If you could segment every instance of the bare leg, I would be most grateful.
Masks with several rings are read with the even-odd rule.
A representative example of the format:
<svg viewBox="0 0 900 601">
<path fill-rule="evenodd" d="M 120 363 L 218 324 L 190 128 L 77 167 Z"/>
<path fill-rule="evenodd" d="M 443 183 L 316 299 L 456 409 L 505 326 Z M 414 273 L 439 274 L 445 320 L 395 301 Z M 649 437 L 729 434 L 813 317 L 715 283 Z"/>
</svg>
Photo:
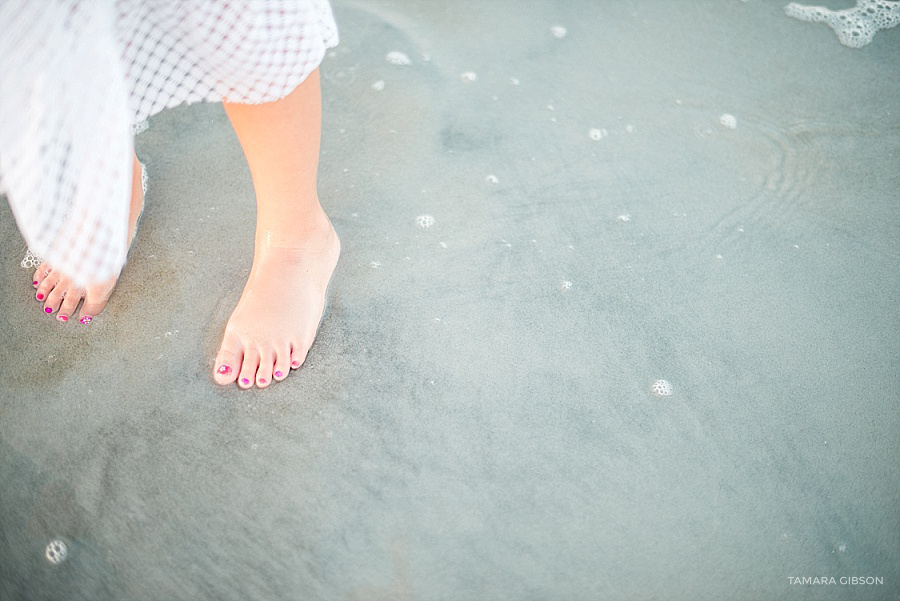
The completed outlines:
<svg viewBox="0 0 900 601">
<path fill-rule="evenodd" d="M 51 265 L 45 262 L 38 267 L 33 276 L 34 285 L 36 289 L 35 298 L 43 303 L 42 310 L 49 315 L 55 315 L 60 322 L 68 322 L 73 316 L 80 302 L 84 301 L 76 319 L 81 323 L 86 325 L 104 309 L 119 277 L 114 277 L 103 283 L 85 288 L 76 287 L 71 279 L 53 270 Z M 142 168 L 135 154 L 134 159 L 131 203 L 129 216 L 128 245 L 130 245 L 136 233 L 137 222 L 143 207 Z"/>
<path fill-rule="evenodd" d="M 321 127 L 321 103 L 319 74 L 317 69 L 288 96 L 276 102 L 254 105 L 225 103 L 225 108 L 242 146 L 250 169 L 257 199 L 257 222 L 253 265 L 242 295 L 226 326 L 222 344 L 215 360 L 214 379 L 220 385 L 237 381 L 241 388 L 266 387 L 274 380 L 280 380 L 302 364 L 314 339 L 324 310 L 326 290 L 340 254 L 340 241 L 319 201 L 316 187 Z"/>
</svg>

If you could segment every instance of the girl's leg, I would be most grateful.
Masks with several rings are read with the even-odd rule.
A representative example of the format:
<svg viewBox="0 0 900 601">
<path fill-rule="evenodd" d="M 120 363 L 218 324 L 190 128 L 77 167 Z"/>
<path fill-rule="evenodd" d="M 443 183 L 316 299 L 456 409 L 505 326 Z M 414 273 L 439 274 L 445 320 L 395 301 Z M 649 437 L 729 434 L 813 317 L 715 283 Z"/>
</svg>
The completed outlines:
<svg viewBox="0 0 900 601">
<path fill-rule="evenodd" d="M 242 295 L 226 326 L 222 344 L 215 360 L 214 379 L 218 384 L 230 384 L 236 380 L 241 388 L 266 387 L 274 380 L 280 380 L 302 364 L 314 339 L 324 310 L 326 290 L 340 254 L 340 241 L 319 202 L 316 185 L 321 127 L 321 101 L 319 75 L 317 69 L 290 94 L 279 101 L 256 105 L 225 103 L 225 108 L 247 158 L 257 198 L 257 221 L 253 265 Z"/>
<path fill-rule="evenodd" d="M 112 278 L 106 282 L 85 288 L 76 287 L 71 279 L 53 270 L 51 265 L 45 262 L 40 265 L 35 272 L 33 278 L 36 299 L 43 303 L 42 310 L 49 316 L 55 316 L 60 322 L 67 322 L 72 319 L 80 301 L 84 300 L 77 317 L 80 323 L 87 324 L 103 310 L 117 282 L 118 277 Z M 128 243 L 129 247 L 136 233 L 137 222 L 143 208 L 142 167 L 135 154 L 133 162 L 133 177 L 131 203 L 129 216 Z"/>
</svg>

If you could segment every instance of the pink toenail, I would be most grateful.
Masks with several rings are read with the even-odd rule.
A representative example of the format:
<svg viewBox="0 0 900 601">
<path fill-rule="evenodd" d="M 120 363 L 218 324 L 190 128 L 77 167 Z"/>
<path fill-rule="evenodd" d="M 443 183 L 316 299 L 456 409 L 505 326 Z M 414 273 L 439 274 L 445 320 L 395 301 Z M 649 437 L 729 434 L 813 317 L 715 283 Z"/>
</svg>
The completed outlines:
<svg viewBox="0 0 900 601">
<path fill-rule="evenodd" d="M 283 372 L 280 371 L 280 370 L 274 372 L 274 376 L 277 378 L 279 378 L 283 377 Z"/>
<path fill-rule="evenodd" d="M 293 361 L 292 363 L 292 367 L 299 367 L 300 365 L 299 361 Z"/>
<path fill-rule="evenodd" d="M 53 309 L 49 307 L 48 307 L 44 309 L 45 312 L 49 314 L 53 312 Z"/>
<path fill-rule="evenodd" d="M 91 323 L 92 319 L 92 316 L 87 315 L 83 317 L 82 317 L 80 321 L 81 324 L 87 324 Z"/>
<path fill-rule="evenodd" d="M 68 317 L 64 315 L 58 315 L 57 319 L 63 322 L 67 322 L 68 321 Z"/>
<path fill-rule="evenodd" d="M 232 371 L 230 366 L 226 365 L 222 365 L 218 368 L 217 373 L 222 374 L 228 374 Z"/>
<path fill-rule="evenodd" d="M 245 385 L 249 385 L 250 384 L 250 380 L 247 378 L 242 378 L 241 381 L 241 383 Z"/>
<path fill-rule="evenodd" d="M 38 285 L 38 281 L 33 281 L 33 286 L 37 286 Z"/>
<path fill-rule="evenodd" d="M 44 300 L 45 297 L 44 294 L 40 294 L 40 293 L 36 295 L 37 300 Z"/>
<path fill-rule="evenodd" d="M 262 378 L 258 380 L 258 383 L 261 385 L 263 385 L 267 384 L 267 380 Z"/>
</svg>

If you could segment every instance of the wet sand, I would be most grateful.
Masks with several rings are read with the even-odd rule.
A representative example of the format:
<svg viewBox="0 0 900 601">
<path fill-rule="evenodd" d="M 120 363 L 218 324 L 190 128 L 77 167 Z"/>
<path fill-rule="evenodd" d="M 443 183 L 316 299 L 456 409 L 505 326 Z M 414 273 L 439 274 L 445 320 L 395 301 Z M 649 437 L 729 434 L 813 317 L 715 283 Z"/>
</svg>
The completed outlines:
<svg viewBox="0 0 900 601">
<path fill-rule="evenodd" d="M 41 314 L 19 260 L 24 248 L 6 203 L 0 203 L 0 381 L 0 598 L 6 599 L 537 599 L 900 599 L 900 413 L 896 402 L 900 383 L 900 210 L 897 199 L 900 147 L 900 29 L 882 31 L 862 50 L 843 47 L 828 27 L 787 18 L 780 2 L 436 2 L 339 0 L 334 4 L 343 42 L 322 66 L 325 116 L 319 193 L 342 238 L 344 253 L 335 277 L 331 309 L 305 366 L 280 385 L 248 392 L 214 386 L 210 377 L 215 349 L 250 265 L 254 212 L 251 182 L 238 145 L 220 105 L 189 105 L 158 114 L 135 144 L 151 175 L 146 210 L 128 265 L 107 311 L 87 327 L 63 326 Z M 67 545 L 66 561 L 52 566 L 44 547 L 57 538 Z M 844 585 L 841 577 L 880 577 L 881 585 Z M 672 395 L 656 396 L 651 389 L 658 379 L 670 382 Z M 803 577 L 835 578 L 836 584 L 792 584 Z M 390 52 L 404 53 L 407 65 L 387 61 Z"/>
</svg>

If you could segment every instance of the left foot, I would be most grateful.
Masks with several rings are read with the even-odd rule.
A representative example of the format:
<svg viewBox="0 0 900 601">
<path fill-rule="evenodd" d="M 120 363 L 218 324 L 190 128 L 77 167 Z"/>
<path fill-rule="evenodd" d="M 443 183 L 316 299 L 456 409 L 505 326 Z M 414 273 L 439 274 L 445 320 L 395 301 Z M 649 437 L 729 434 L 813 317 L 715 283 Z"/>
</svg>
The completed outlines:
<svg viewBox="0 0 900 601">
<path fill-rule="evenodd" d="M 327 288 L 340 254 L 340 241 L 329 219 L 322 211 L 312 224 L 307 224 L 302 231 L 295 232 L 289 242 L 258 239 L 252 268 L 241 297 L 226 326 L 222 344 L 216 358 L 214 369 L 214 382 L 224 385 L 237 381 L 241 388 L 266 387 L 274 380 L 279 381 L 287 377 L 290 370 L 301 366 L 315 338 L 325 307 Z"/>
</svg>

